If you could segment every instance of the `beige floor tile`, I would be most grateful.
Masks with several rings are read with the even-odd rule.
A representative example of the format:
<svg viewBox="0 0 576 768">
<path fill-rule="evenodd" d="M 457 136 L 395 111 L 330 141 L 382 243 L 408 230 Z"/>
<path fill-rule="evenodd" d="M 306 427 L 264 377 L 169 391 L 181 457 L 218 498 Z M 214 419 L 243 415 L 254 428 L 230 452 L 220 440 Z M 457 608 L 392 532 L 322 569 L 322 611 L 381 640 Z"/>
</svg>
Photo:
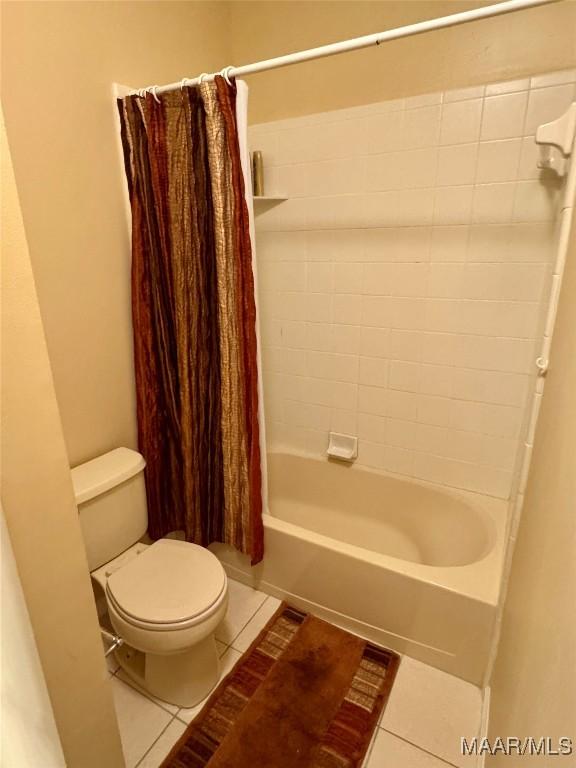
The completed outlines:
<svg viewBox="0 0 576 768">
<path fill-rule="evenodd" d="M 155 704 L 151 700 L 120 680 L 115 676 L 111 680 L 115 706 L 126 764 L 126 768 L 133 768 L 143 756 L 170 721 L 171 715 L 165 710 Z"/>
<path fill-rule="evenodd" d="M 229 593 L 229 602 L 226 617 L 216 631 L 216 638 L 226 644 L 230 644 L 254 615 L 266 598 L 266 594 L 258 591 L 239 582 L 230 579 L 228 583 Z"/>
<path fill-rule="evenodd" d="M 366 768 L 448 768 L 448 764 L 442 760 L 431 755 L 393 735 L 383 730 L 379 730 L 367 763 Z"/>
<path fill-rule="evenodd" d="M 369 747 L 364 758 L 361 768 L 369 768 L 369 766 L 371 755 L 374 745 L 377 736 L 380 730 L 377 726 L 373 733 L 371 738 Z"/>
<path fill-rule="evenodd" d="M 241 652 L 245 652 L 281 604 L 281 601 L 271 596 L 268 596 L 252 618 L 236 638 L 232 641 L 232 647 Z"/>
<path fill-rule="evenodd" d="M 173 715 L 177 713 L 179 709 L 179 707 L 164 701 L 155 697 L 147 691 L 143 689 L 133 680 L 129 676 L 121 667 L 116 673 L 116 677 L 132 687 L 140 693 L 148 697 L 155 703 Z"/>
<path fill-rule="evenodd" d="M 222 662 L 221 667 L 220 680 L 222 680 L 231 670 L 241 656 L 240 653 L 232 648 L 228 648 L 223 655 L 221 661 Z M 187 709 L 183 708 L 179 710 L 177 717 L 186 723 L 190 723 L 203 707 L 206 701 L 206 699 L 194 707 Z"/>
<path fill-rule="evenodd" d="M 401 663 L 381 725 L 385 729 L 445 760 L 459 766 L 469 766 L 474 764 L 472 758 L 461 756 L 461 737 L 470 738 L 478 734 L 481 714 L 481 691 L 471 684 L 408 657 L 404 656 Z"/>
<path fill-rule="evenodd" d="M 186 729 L 186 725 L 175 718 L 162 733 L 138 765 L 138 768 L 158 768 L 173 746 L 182 735 Z"/>
</svg>

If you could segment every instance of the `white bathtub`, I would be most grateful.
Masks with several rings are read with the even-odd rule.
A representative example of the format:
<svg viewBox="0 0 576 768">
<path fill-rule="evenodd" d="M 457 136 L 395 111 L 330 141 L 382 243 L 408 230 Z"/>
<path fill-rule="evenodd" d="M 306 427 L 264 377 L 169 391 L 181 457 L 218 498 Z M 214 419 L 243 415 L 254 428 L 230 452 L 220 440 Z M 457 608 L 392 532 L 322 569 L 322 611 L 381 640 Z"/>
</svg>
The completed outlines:
<svg viewBox="0 0 576 768">
<path fill-rule="evenodd" d="M 413 482 L 325 460 L 278 453 L 268 456 L 269 510 L 265 517 L 265 558 L 257 567 L 251 569 L 246 559 L 223 545 L 212 546 L 232 576 L 383 644 L 477 684 L 483 684 L 491 646 L 502 571 L 508 502 L 472 493 L 455 491 L 420 482 Z"/>
</svg>

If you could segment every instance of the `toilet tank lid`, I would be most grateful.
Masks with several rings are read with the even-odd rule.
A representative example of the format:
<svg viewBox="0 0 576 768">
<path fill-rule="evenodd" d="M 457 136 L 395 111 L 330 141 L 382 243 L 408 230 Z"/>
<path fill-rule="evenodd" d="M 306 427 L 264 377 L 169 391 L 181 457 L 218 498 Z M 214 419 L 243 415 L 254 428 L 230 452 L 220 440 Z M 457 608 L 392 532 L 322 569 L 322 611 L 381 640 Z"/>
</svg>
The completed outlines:
<svg viewBox="0 0 576 768">
<path fill-rule="evenodd" d="M 73 485 L 77 506 L 105 492 L 136 475 L 145 468 L 145 460 L 141 454 L 133 450 L 124 447 L 120 447 L 89 461 L 74 467 L 71 471 Z"/>
</svg>

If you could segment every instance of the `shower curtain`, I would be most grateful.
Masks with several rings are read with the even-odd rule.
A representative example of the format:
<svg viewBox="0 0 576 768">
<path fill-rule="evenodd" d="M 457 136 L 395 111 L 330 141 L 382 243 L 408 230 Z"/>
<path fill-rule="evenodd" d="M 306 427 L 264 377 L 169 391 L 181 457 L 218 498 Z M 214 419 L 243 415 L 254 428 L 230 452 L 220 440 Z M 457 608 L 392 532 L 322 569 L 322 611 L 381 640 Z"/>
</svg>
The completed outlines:
<svg viewBox="0 0 576 768">
<path fill-rule="evenodd" d="M 257 563 L 263 556 L 262 481 L 258 411 L 258 376 L 255 301 L 250 226 L 238 131 L 246 132 L 245 115 L 239 124 L 236 111 L 237 87 L 217 75 L 215 81 L 181 89 L 158 96 L 128 96 L 119 102 L 122 141 L 132 214 L 132 302 L 139 447 L 145 458 L 150 536 L 155 539 L 182 529 L 187 540 L 206 546 L 214 541 L 230 544 Z"/>
</svg>

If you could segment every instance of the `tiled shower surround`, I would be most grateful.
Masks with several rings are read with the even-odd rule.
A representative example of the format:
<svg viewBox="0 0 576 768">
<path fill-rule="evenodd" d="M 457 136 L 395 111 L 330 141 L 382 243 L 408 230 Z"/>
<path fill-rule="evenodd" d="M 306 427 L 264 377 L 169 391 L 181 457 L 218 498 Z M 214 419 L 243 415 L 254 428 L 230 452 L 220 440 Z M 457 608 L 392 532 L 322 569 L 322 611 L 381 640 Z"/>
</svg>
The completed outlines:
<svg viewBox="0 0 576 768">
<path fill-rule="evenodd" d="M 287 196 L 285 202 L 256 201 L 257 255 L 268 449 L 324 455 L 330 430 L 359 436 L 358 465 L 506 498 L 512 490 L 527 401 L 532 393 L 543 313 L 547 298 L 561 185 L 554 174 L 538 172 L 534 133 L 538 124 L 557 118 L 576 97 L 576 72 L 569 71 L 527 79 L 415 97 L 253 126 L 249 129 L 251 149 L 262 149 L 266 167 L 266 194 Z"/>
</svg>

